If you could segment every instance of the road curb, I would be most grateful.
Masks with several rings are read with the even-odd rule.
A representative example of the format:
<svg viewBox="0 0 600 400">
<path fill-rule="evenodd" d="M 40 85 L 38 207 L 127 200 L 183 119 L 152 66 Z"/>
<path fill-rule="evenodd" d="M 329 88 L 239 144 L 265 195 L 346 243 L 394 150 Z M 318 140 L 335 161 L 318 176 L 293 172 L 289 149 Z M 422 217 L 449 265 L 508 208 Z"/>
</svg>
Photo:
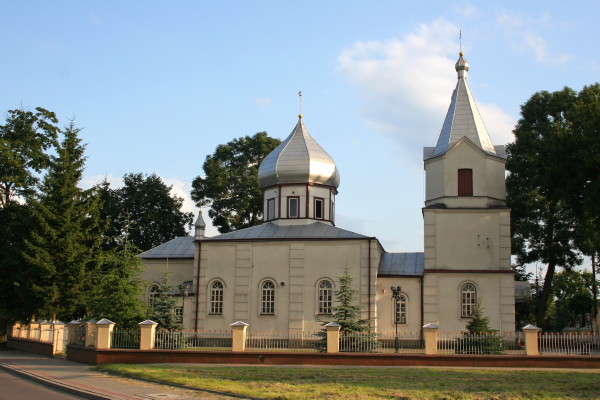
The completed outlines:
<svg viewBox="0 0 600 400">
<path fill-rule="evenodd" d="M 69 394 L 74 395 L 91 400 L 117 400 L 117 397 L 103 395 L 87 390 L 80 388 L 61 382 L 56 381 L 52 379 L 42 377 L 30 372 L 21 369 L 12 365 L 0 364 L 0 369 L 4 370 L 4 371 L 24 379 L 35 382 L 47 387 Z"/>
</svg>

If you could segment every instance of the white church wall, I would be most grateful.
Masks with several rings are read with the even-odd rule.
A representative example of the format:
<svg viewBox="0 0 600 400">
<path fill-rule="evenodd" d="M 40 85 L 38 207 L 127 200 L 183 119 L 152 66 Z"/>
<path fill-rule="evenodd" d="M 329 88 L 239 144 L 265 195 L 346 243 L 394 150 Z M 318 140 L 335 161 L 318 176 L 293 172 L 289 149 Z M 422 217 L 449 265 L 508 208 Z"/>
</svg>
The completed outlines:
<svg viewBox="0 0 600 400">
<path fill-rule="evenodd" d="M 425 309 L 424 318 L 424 324 L 431 323 L 437 324 L 442 332 L 458 332 L 465 331 L 465 327 L 471 318 L 461 316 L 461 289 L 464 284 L 471 283 L 477 288 L 476 296 L 483 309 L 483 315 L 490 317 L 490 327 L 502 331 L 514 331 L 514 284 L 512 274 L 437 273 L 427 273 L 424 279 L 424 303 L 431 305 Z"/>
<path fill-rule="evenodd" d="M 425 269 L 510 269 L 510 238 L 507 226 L 510 222 L 509 211 L 500 209 L 424 209 L 425 229 Z"/>
<path fill-rule="evenodd" d="M 202 256 L 200 268 L 200 301 L 207 304 L 199 306 L 199 324 L 201 329 L 227 329 L 231 323 L 240 320 L 250 324 L 250 330 L 293 331 L 312 331 L 321 329 L 321 320 L 331 320 L 330 315 L 318 315 L 317 297 L 318 295 L 317 284 L 321 279 L 328 279 L 333 283 L 335 291 L 339 286 L 338 277 L 342 275 L 347 265 L 355 279 L 353 285 L 359 292 L 357 300 L 364 298 L 362 293 L 365 289 L 364 281 L 368 281 L 368 245 L 366 240 L 355 240 L 339 241 L 308 241 L 202 242 Z M 274 316 L 261 314 L 260 284 L 266 279 L 272 280 L 275 284 L 276 303 Z M 217 278 L 224 282 L 224 302 L 222 315 L 210 315 L 208 311 L 210 289 L 208 285 Z M 376 278 L 373 272 L 371 282 L 374 288 Z M 372 263 L 370 268 L 376 271 L 378 264 Z M 374 300 L 375 288 L 371 292 Z M 373 310 L 376 305 L 372 302 Z"/>
<path fill-rule="evenodd" d="M 422 324 L 421 317 L 421 290 L 420 277 L 406 278 L 380 277 L 377 281 L 377 330 L 380 332 L 395 332 L 394 315 L 394 308 L 395 304 L 392 295 L 391 286 L 400 286 L 402 290 L 401 293 L 407 297 L 406 324 L 398 323 L 398 332 L 414 333 L 421 331 Z"/>
</svg>

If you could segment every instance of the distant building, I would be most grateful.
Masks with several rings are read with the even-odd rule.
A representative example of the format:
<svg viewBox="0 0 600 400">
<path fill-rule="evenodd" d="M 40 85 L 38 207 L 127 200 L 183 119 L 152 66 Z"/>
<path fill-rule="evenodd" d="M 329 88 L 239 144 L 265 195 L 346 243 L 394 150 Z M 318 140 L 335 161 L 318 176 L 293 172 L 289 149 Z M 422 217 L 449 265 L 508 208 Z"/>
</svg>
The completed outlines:
<svg viewBox="0 0 600 400">
<path fill-rule="evenodd" d="M 375 330 L 392 332 L 397 324 L 400 331 L 417 332 L 424 324 L 433 323 L 445 331 L 463 331 L 477 301 L 481 302 L 492 328 L 508 332 L 515 329 L 515 284 L 510 262 L 510 211 L 505 205 L 505 147 L 492 144 L 467 83 L 468 64 L 461 53 L 456 66 L 458 80 L 436 147 L 424 147 L 424 166 L 426 173 L 426 197 L 423 211 L 425 252 L 403 253 L 387 253 L 378 239 L 339 228 L 335 224 L 335 201 L 341 177 L 333 160 L 309 134 L 300 116 L 292 132 L 262 163 L 259 169 L 259 179 L 264 192 L 264 221 L 261 225 L 213 237 L 204 237 L 205 225 L 201 213 L 196 224 L 195 236 L 177 238 L 141 254 L 147 267 L 143 279 L 159 282 L 164 271 L 170 271 L 171 281 L 184 287 L 183 320 L 186 328 L 226 330 L 235 321 L 247 322 L 252 330 L 305 331 L 319 330 L 323 321 L 330 320 L 339 278 L 347 267 L 352 276 L 364 317 L 371 319 Z M 393 301 L 391 286 L 401 286 L 400 301 Z M 147 296 L 153 297 L 151 286 Z"/>
</svg>

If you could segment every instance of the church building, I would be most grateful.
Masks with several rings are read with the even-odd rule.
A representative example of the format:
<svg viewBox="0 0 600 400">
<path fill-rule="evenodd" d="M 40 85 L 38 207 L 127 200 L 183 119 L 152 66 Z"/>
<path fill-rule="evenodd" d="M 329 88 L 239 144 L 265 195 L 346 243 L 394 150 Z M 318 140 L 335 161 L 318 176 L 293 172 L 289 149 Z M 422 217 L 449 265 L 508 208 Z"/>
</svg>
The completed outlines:
<svg viewBox="0 0 600 400">
<path fill-rule="evenodd" d="M 431 323 L 438 325 L 442 331 L 462 331 L 479 301 L 493 329 L 512 332 L 515 328 L 515 284 L 510 262 L 510 210 L 506 207 L 504 146 L 496 146 L 492 143 L 467 83 L 468 64 L 461 53 L 456 68 L 458 79 L 436 146 L 424 148 L 423 156 L 426 175 L 425 202 L 422 210 L 424 223 L 424 252 L 404 253 L 387 253 L 377 238 L 349 231 L 335 225 L 335 201 L 341 177 L 332 158 L 309 134 L 301 115 L 290 135 L 264 159 L 259 169 L 259 180 L 264 193 L 264 221 L 260 225 L 212 237 L 205 237 L 205 225 L 201 213 L 196 223 L 194 237 L 177 238 L 140 254 L 147 267 L 141 278 L 158 283 L 167 271 L 171 282 L 180 286 L 181 307 L 177 311 L 186 329 L 228 330 L 231 323 L 241 321 L 249 324 L 251 330 L 272 331 L 315 331 L 320 329 L 323 321 L 330 321 L 340 277 L 347 270 L 352 276 L 357 295 L 354 301 L 362 307 L 362 317 L 371 320 L 372 329 L 383 333 L 392 331 L 419 332 L 422 326 Z M 393 299 L 392 286 L 400 288 L 399 301 Z M 151 284 L 148 289 L 149 302 L 156 287 Z"/>
</svg>

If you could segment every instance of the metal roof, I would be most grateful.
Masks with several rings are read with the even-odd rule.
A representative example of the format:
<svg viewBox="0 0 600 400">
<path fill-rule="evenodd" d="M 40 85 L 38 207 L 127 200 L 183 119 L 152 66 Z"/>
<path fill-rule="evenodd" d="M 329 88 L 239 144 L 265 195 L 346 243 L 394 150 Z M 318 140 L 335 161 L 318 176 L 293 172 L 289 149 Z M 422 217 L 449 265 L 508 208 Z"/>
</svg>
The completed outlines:
<svg viewBox="0 0 600 400">
<path fill-rule="evenodd" d="M 333 160 L 329 155 L 310 135 L 300 118 L 292 132 L 277 148 L 267 155 L 259 167 L 258 175 L 262 188 L 283 183 L 313 183 L 333 186 L 337 188 L 340 182 L 340 175 Z"/>
<path fill-rule="evenodd" d="M 467 72 L 469 68 L 469 64 L 464 60 L 462 51 L 455 67 L 458 75 L 458 81 L 451 98 L 451 102 L 442 128 L 437 143 L 433 152 L 427 151 L 424 154 L 425 159 L 441 155 L 448 151 L 455 143 L 463 137 L 466 137 L 488 154 L 495 155 L 501 157 L 506 153 L 498 154 L 490 138 L 467 83 Z"/>
<path fill-rule="evenodd" d="M 424 252 L 414 252 L 412 253 L 383 253 L 378 268 L 378 275 L 392 275 L 415 276 L 423 276 L 424 270 Z"/>
<path fill-rule="evenodd" d="M 354 239 L 361 238 L 366 239 L 370 237 L 332 226 L 327 223 L 316 221 L 307 224 L 285 225 L 281 225 L 271 222 L 264 223 L 260 225 L 204 239 L 204 241 L 235 240 L 252 240 L 256 239 L 265 240 L 273 239 L 277 240 L 286 239 Z"/>
<path fill-rule="evenodd" d="M 185 237 L 178 237 L 144 252 L 139 255 L 141 258 L 148 259 L 173 258 L 194 258 L 194 238 L 187 236 Z"/>
</svg>

